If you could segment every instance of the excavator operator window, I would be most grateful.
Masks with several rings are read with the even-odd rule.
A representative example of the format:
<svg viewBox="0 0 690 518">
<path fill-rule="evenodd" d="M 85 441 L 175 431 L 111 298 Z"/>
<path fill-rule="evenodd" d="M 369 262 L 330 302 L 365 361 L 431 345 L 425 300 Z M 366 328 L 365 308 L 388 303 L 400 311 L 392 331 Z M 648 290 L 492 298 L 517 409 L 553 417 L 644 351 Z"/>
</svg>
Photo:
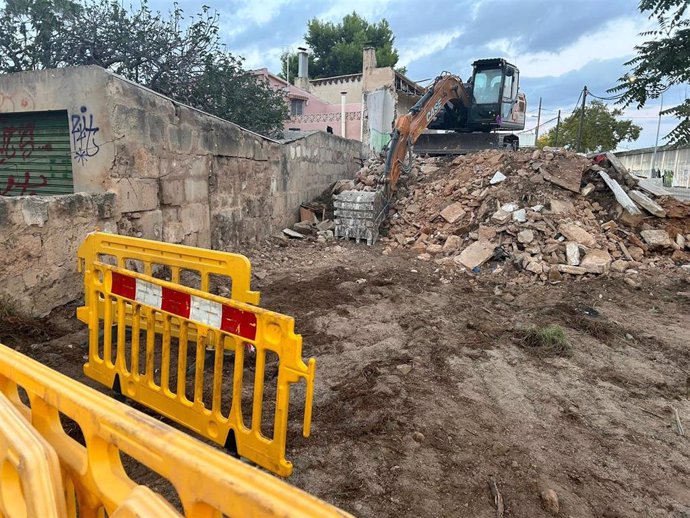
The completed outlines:
<svg viewBox="0 0 690 518">
<path fill-rule="evenodd" d="M 481 104 L 498 103 L 500 94 L 502 77 L 502 70 L 499 68 L 495 69 L 487 69 L 476 72 L 474 77 L 473 92 L 474 99 L 476 104 Z"/>
</svg>

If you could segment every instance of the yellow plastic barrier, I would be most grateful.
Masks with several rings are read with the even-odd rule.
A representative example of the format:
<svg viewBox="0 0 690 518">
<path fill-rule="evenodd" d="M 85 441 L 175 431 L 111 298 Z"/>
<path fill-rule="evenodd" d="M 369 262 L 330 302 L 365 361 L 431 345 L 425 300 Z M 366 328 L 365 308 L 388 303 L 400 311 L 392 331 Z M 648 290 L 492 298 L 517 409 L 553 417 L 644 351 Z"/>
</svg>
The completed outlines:
<svg viewBox="0 0 690 518">
<path fill-rule="evenodd" d="M 63 474 L 63 483 L 67 496 L 67 517 L 94 518 L 105 516 L 121 517 L 173 518 L 168 506 L 158 498 L 154 501 L 145 497 L 151 493 L 140 489 L 125 473 L 137 461 L 171 483 L 178 495 L 186 518 L 229 518 L 264 517 L 268 518 L 345 517 L 349 515 L 255 468 L 249 466 L 157 420 L 97 392 L 26 357 L 7 347 L 0 345 L 0 390 L 27 416 L 34 428 L 58 454 Z M 61 424 L 61 416 L 75 422 L 84 439 L 82 444 L 68 435 Z M 30 400 L 30 407 L 22 403 L 17 392 L 18 385 L 25 390 Z M 14 493 L 6 501 L 10 506 L 23 499 L 22 495 Z M 131 458 L 123 463 L 122 452 Z M 51 515 L 29 514 L 31 518 Z M 146 499 L 145 508 L 136 507 Z"/>
<path fill-rule="evenodd" d="M 251 266 L 249 260 L 242 255 L 150 240 L 140 239 L 100 232 L 93 232 L 87 236 L 78 251 L 78 259 L 79 271 L 92 270 L 95 262 L 103 262 L 148 275 L 153 275 L 162 268 L 170 270 L 170 282 L 180 283 L 183 272 L 199 278 L 198 290 L 209 292 L 213 275 L 219 281 L 224 281 L 226 289 L 230 289 L 232 299 L 251 304 L 259 305 L 259 293 L 250 289 L 251 275 Z"/>
<path fill-rule="evenodd" d="M 54 450 L 31 426 L 4 394 L 0 393 L 0 516 L 7 518 L 67 518 L 67 513 L 60 472 L 59 460 Z"/>
<path fill-rule="evenodd" d="M 110 518 L 181 518 L 178 512 L 165 500 L 159 495 L 144 486 L 138 486 L 133 489 L 125 501 L 124 500 Z"/>
<path fill-rule="evenodd" d="M 291 475 L 293 465 L 285 459 L 288 412 L 291 385 L 305 380 L 303 435 L 308 438 L 310 431 L 315 361 L 312 357 L 306 365 L 301 357 L 302 344 L 301 336 L 294 334 L 294 319 L 236 300 L 226 298 L 103 262 L 96 257 L 112 254 L 112 248 L 98 249 L 108 239 L 100 233 L 87 237 L 88 247 L 81 246 L 80 257 L 90 257 L 84 263 L 86 306 L 79 309 L 79 317 L 89 325 L 89 355 L 84 371 L 87 376 L 160 413 L 236 453 L 282 476 Z M 141 248 L 139 239 L 117 236 L 118 249 L 126 250 L 118 258 L 128 257 Z M 167 244 L 166 256 L 178 257 L 176 245 Z M 195 249 L 181 247 L 190 262 Z M 197 255 L 202 256 L 210 251 L 199 250 Z M 164 265 L 164 256 L 155 260 Z M 242 288 L 240 293 L 247 294 L 249 289 Z M 203 265 L 197 267 L 204 276 Z M 233 279 L 233 294 L 237 285 Z M 275 379 L 265 379 L 275 373 Z"/>
</svg>

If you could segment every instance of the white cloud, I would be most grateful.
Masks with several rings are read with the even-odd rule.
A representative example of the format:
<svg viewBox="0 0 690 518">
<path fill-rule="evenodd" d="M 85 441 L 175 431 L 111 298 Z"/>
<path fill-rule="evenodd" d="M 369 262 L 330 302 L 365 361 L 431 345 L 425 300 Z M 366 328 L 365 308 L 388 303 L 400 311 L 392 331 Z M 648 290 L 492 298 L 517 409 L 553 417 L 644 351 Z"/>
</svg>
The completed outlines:
<svg viewBox="0 0 690 518">
<path fill-rule="evenodd" d="M 619 18 L 611 21 L 595 32 L 581 35 L 573 44 L 559 52 L 544 52 L 520 54 L 521 40 L 503 38 L 494 40 L 486 46 L 491 50 L 496 51 L 519 62 L 519 66 L 523 77 L 535 77 L 558 76 L 580 69 L 588 63 L 594 60 L 604 60 L 625 57 L 633 54 L 635 45 L 644 40 L 638 34 L 649 27 L 649 21 L 642 19 Z"/>
<path fill-rule="evenodd" d="M 249 70 L 267 67 L 272 73 L 279 73 L 281 65 L 280 57 L 287 47 L 260 48 L 256 46 L 250 46 L 242 49 L 232 50 L 234 54 L 245 57 L 244 68 Z M 292 49 L 296 48 L 297 44 L 293 44 Z"/>
<path fill-rule="evenodd" d="M 400 56 L 398 66 L 407 66 L 413 62 L 438 52 L 446 48 L 451 42 L 463 33 L 459 30 L 455 30 L 450 32 L 444 32 L 427 34 L 404 40 L 401 43 L 398 47 Z"/>
<path fill-rule="evenodd" d="M 282 7 L 292 2 L 292 0 L 261 0 L 260 2 L 255 0 L 241 0 L 238 7 L 233 10 L 225 10 L 221 19 L 221 31 L 224 36 L 231 38 L 245 32 L 253 27 L 260 27 L 269 23 L 279 14 Z"/>
<path fill-rule="evenodd" d="M 376 21 L 386 13 L 389 5 L 393 3 L 393 0 L 380 0 L 376 1 L 368 0 L 333 0 L 330 7 L 321 13 L 316 15 L 316 18 L 323 20 L 336 22 L 341 20 L 346 15 L 355 11 L 364 18 L 370 21 Z"/>
</svg>

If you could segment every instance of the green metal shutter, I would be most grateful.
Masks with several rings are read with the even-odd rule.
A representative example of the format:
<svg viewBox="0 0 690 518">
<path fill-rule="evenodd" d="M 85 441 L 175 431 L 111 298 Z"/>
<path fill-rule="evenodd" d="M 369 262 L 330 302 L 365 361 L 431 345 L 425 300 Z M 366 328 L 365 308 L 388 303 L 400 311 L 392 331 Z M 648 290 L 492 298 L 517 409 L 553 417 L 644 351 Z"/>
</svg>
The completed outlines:
<svg viewBox="0 0 690 518">
<path fill-rule="evenodd" d="M 0 195 L 10 196 L 70 194 L 74 192 L 68 116 L 67 111 L 50 111 L 0 114 Z"/>
</svg>

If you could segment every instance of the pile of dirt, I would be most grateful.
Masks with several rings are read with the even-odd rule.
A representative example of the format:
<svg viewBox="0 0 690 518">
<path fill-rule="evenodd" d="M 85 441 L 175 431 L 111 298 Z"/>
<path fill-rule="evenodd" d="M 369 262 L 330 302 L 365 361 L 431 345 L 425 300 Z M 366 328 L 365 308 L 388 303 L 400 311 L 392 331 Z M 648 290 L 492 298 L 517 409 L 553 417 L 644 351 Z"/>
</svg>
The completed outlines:
<svg viewBox="0 0 690 518">
<path fill-rule="evenodd" d="M 476 273 L 488 270 L 517 278 L 518 282 L 559 281 L 565 277 L 635 272 L 655 267 L 672 268 L 690 264 L 690 205 L 642 192 L 638 183 L 611 154 L 600 155 L 591 159 L 557 147 L 543 150 L 510 152 L 491 150 L 454 158 L 418 158 L 408 174 L 403 174 L 388 217 L 388 237 L 381 240 L 387 245 L 383 253 L 388 255 L 398 250 L 413 250 L 421 261 L 434 261 L 448 272 L 469 271 Z M 357 176 L 355 189 L 370 189 L 370 179 L 379 175 L 382 168 L 380 160 L 369 162 Z"/>
</svg>

